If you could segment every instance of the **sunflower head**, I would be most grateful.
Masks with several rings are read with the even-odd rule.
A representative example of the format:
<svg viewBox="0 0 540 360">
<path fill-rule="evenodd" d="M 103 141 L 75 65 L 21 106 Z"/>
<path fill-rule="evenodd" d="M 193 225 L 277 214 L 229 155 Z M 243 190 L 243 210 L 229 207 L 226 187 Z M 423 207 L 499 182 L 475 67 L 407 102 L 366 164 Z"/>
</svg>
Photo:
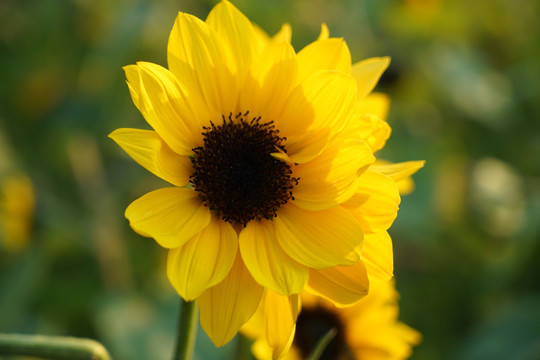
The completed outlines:
<svg viewBox="0 0 540 360">
<path fill-rule="evenodd" d="M 290 26 L 285 26 L 272 38 L 257 27 L 229 2 L 225 0 L 214 6 L 205 22 L 186 13 L 178 13 L 168 43 L 168 68 L 145 62 L 124 67 L 132 100 L 153 130 L 119 129 L 109 134 L 134 160 L 171 185 L 150 192 L 129 205 L 125 214 L 134 230 L 143 236 L 151 237 L 168 250 L 167 274 L 176 291 L 186 300 L 197 300 L 201 310 L 201 324 L 217 346 L 224 345 L 259 308 L 272 320 L 266 325 L 268 341 L 282 354 L 291 343 L 299 307 L 298 294 L 307 286 L 325 298 L 342 305 L 354 303 L 367 293 L 367 272 L 386 278 L 392 274 L 391 243 L 386 231 L 396 216 L 399 199 L 398 187 L 390 175 L 373 168 L 375 152 L 383 146 L 391 131 L 384 119 L 388 103 L 386 97 L 370 94 L 389 62 L 389 58 L 373 58 L 352 65 L 348 47 L 343 39 L 331 38 L 325 25 L 318 39 L 297 53 L 290 43 Z"/>
<path fill-rule="evenodd" d="M 321 355 L 320 360 L 352 360 L 356 359 L 369 360 L 381 359 L 396 360 L 407 359 L 412 353 L 412 347 L 420 342 L 422 337 L 420 333 L 398 320 L 399 309 L 397 301 L 398 295 L 393 281 L 384 281 L 374 280 L 370 289 L 370 294 L 351 306 L 339 308 L 329 301 L 314 296 L 308 292 L 302 292 L 302 310 L 297 320 L 295 336 L 289 352 L 280 355 L 284 360 L 298 360 L 308 358 L 318 343 L 331 329 L 336 334 L 328 343 Z M 275 351 L 269 344 L 260 328 L 254 327 L 252 322 L 243 329 L 243 333 L 255 340 L 252 350 L 257 359 L 269 359 L 276 356 Z"/>
<path fill-rule="evenodd" d="M 209 127 L 203 127 L 203 145 L 193 149 L 194 154 L 191 158 L 193 170 L 190 180 L 193 187 L 198 193 L 203 204 L 218 214 L 224 221 L 245 226 L 249 222 L 253 220 L 271 219 L 277 216 L 278 208 L 293 199 L 292 190 L 299 179 L 292 176 L 290 165 L 271 155 L 277 152 L 287 153 L 283 143 L 285 139 L 280 136 L 272 121 L 264 122 L 260 117 L 249 117 L 249 112 L 222 117 L 222 123 L 217 125 L 212 122 Z"/>
</svg>

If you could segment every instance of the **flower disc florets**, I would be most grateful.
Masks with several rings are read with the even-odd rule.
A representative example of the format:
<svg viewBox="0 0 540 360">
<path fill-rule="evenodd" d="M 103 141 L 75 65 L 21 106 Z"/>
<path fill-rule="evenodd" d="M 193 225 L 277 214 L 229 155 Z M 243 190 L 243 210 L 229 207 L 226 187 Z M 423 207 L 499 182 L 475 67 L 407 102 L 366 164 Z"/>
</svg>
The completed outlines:
<svg viewBox="0 0 540 360">
<path fill-rule="evenodd" d="M 254 117 L 250 120 L 246 119 L 249 112 L 241 113 L 234 116 L 223 117 L 223 122 L 220 126 L 213 123 L 208 127 L 204 127 L 203 137 L 204 145 L 193 149 L 194 155 L 191 159 L 194 171 L 190 178 L 193 186 L 206 206 L 219 213 L 222 219 L 231 223 L 245 225 L 252 220 L 269 219 L 276 216 L 276 212 L 280 206 L 293 199 L 292 190 L 299 180 L 291 176 L 292 171 L 288 164 L 270 155 L 279 151 L 286 152 L 283 144 L 284 138 L 280 137 L 272 122 L 262 122 L 260 117 Z"/>
</svg>

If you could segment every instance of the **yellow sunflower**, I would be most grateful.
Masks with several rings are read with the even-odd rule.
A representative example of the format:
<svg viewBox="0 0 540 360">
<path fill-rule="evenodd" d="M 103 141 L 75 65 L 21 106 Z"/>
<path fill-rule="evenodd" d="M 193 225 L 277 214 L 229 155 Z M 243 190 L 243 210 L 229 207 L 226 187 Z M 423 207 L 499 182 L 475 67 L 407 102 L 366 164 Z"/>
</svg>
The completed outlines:
<svg viewBox="0 0 540 360">
<path fill-rule="evenodd" d="M 296 328 L 296 335 L 289 351 L 283 355 L 282 360 L 300 360 L 306 358 L 313 350 L 321 338 L 333 328 L 336 332 L 334 337 L 327 345 L 320 359 L 325 360 L 400 360 L 408 358 L 412 352 L 412 346 L 417 345 L 421 340 L 421 334 L 398 320 L 399 308 L 397 303 L 399 295 L 395 289 L 394 281 L 371 280 L 370 293 L 352 306 L 340 308 L 330 302 L 305 292 L 302 293 L 302 310 L 298 318 Z M 255 340 L 252 350 L 258 360 L 272 359 L 272 348 L 267 341 L 261 326 L 257 326 L 256 322 L 262 320 L 258 313 L 241 331 Z"/>
<path fill-rule="evenodd" d="M 198 301 L 202 327 L 218 347 L 228 342 L 253 315 L 260 305 L 287 321 L 272 320 L 270 331 L 276 345 L 285 348 L 292 335 L 299 304 L 298 295 L 305 286 L 339 304 L 353 303 L 367 293 L 367 272 L 386 278 L 392 275 L 391 241 L 386 232 L 396 215 L 399 201 L 398 187 L 391 176 L 371 167 L 375 160 L 373 152 L 382 148 L 391 130 L 383 120 L 388 101 L 383 95 L 369 95 L 389 62 L 389 58 L 372 58 L 353 65 L 344 39 L 330 38 L 325 25 L 318 40 L 296 53 L 290 43 L 290 27 L 286 25 L 272 39 L 254 25 L 228 1 L 222 1 L 213 8 L 205 22 L 186 13 L 179 13 L 170 35 L 168 47 L 168 68 L 142 61 L 124 68 L 133 101 L 153 130 L 119 129 L 109 134 L 136 162 L 172 185 L 146 194 L 129 205 L 125 214 L 134 230 L 141 235 L 153 238 L 169 251 L 167 275 L 181 298 Z"/>
<path fill-rule="evenodd" d="M 16 252 L 25 249 L 31 237 L 32 224 L 34 211 L 34 192 L 32 182 L 24 173 L 17 172 L 6 174 L 0 174 L 0 246 L 5 250 L 11 252 Z"/>
</svg>

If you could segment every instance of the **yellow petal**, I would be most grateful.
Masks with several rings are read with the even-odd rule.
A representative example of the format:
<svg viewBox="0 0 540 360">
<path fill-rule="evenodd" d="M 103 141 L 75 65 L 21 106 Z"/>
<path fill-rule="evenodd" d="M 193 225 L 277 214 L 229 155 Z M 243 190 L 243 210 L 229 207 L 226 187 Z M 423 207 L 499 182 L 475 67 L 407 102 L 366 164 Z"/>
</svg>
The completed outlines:
<svg viewBox="0 0 540 360">
<path fill-rule="evenodd" d="M 279 32 L 274 35 L 271 40 L 277 42 L 281 42 L 283 41 L 290 44 L 291 43 L 292 33 L 292 29 L 289 23 L 284 23 L 280 29 Z"/>
<path fill-rule="evenodd" d="M 287 151 L 291 159 L 297 163 L 303 163 L 312 159 L 323 151 L 327 144 L 328 140 L 347 126 L 353 115 L 356 104 L 356 85 L 354 79 L 344 73 L 328 71 L 322 71 L 309 77 L 295 88 L 289 96 L 282 112 L 275 120 L 281 135 L 287 138 Z"/>
<path fill-rule="evenodd" d="M 252 23 L 253 28 L 259 45 L 257 46 L 263 49 L 272 43 L 277 42 L 282 42 L 291 43 L 292 30 L 290 25 L 286 23 L 282 25 L 281 30 L 271 38 L 269 36 L 267 33 L 255 24 Z"/>
<path fill-rule="evenodd" d="M 301 357 L 291 357 L 295 352 L 295 348 L 290 346 L 294 337 L 296 320 L 297 320 L 301 305 L 300 295 L 292 295 L 288 297 L 277 294 L 271 290 L 267 290 L 254 316 L 242 327 L 241 332 L 245 335 L 255 340 L 251 349 L 255 357 L 260 360 L 283 359 L 301 359 Z"/>
<path fill-rule="evenodd" d="M 388 176 L 393 180 L 397 182 L 416 173 L 419 169 L 423 167 L 426 161 L 411 161 L 396 163 L 390 163 L 377 161 L 373 166 L 372 169 Z"/>
<path fill-rule="evenodd" d="M 419 333 L 398 321 L 399 308 L 397 303 L 398 294 L 394 287 L 394 281 L 382 281 L 374 279 L 370 282 L 370 293 L 353 306 L 342 310 L 343 312 L 347 311 L 348 328 L 346 332 L 346 336 L 349 342 L 356 345 L 351 349 L 357 358 L 361 359 L 372 358 L 379 358 L 383 352 L 387 359 L 408 359 L 411 353 L 411 346 L 417 344 L 421 338 Z"/>
<path fill-rule="evenodd" d="M 322 23 L 321 26 L 321 31 L 319 36 L 317 40 L 319 41 L 323 40 L 327 40 L 329 37 L 329 30 L 326 24 L 324 23 Z"/>
<path fill-rule="evenodd" d="M 396 182 L 397 185 L 401 196 L 407 195 L 413 192 L 415 188 L 415 184 L 412 178 L 411 177 L 407 177 L 400 180 Z"/>
<path fill-rule="evenodd" d="M 300 136 L 293 136 L 285 137 L 290 145 L 286 147 L 290 158 L 295 164 L 299 164 L 307 162 L 311 160 L 320 154 L 330 142 L 332 129 L 330 128 L 326 128 L 324 129 L 313 129 L 305 132 Z"/>
<path fill-rule="evenodd" d="M 390 105 L 390 100 L 387 95 L 382 93 L 372 92 L 364 98 L 357 103 L 357 114 L 370 114 L 374 115 L 384 121 L 386 121 Z"/>
<path fill-rule="evenodd" d="M 410 161 L 392 164 L 387 162 L 377 161 L 373 167 L 373 169 L 382 173 L 388 176 L 397 183 L 399 191 L 401 195 L 406 195 L 410 193 L 414 190 L 414 182 L 411 177 L 415 173 L 425 165 L 425 161 Z"/>
<path fill-rule="evenodd" d="M 338 306 L 345 306 L 350 305 L 358 301 L 368 293 L 369 283 L 366 268 L 361 261 L 351 266 L 337 266 L 320 270 L 310 269 L 310 278 L 308 283 L 309 287 L 319 295 L 331 301 Z"/>
<path fill-rule="evenodd" d="M 263 286 L 271 289 L 282 295 L 288 295 L 300 292 L 304 286 L 308 279 L 308 269 L 292 259 L 285 253 L 278 243 L 276 238 L 272 221 L 265 220 L 249 222 L 239 235 L 239 244 L 242 257 L 246 266 L 257 282 Z"/>
<path fill-rule="evenodd" d="M 243 325 L 241 329 L 241 333 L 251 338 L 256 338 L 258 339 L 265 338 L 264 330 L 266 318 L 265 318 L 264 309 L 262 305 L 262 301 L 261 301 L 256 311 L 252 317 Z M 266 294 L 266 291 L 263 293 Z"/>
<path fill-rule="evenodd" d="M 327 39 L 316 41 L 308 45 L 299 52 L 297 57 L 299 66 L 299 82 L 321 70 L 335 70 L 344 72 L 350 75 L 351 71 L 351 56 L 346 42 L 340 38 L 331 38 Z"/>
<path fill-rule="evenodd" d="M 236 106 L 238 94 L 237 72 L 235 62 L 231 50 L 226 44 L 222 36 L 207 24 L 194 16 L 183 13 L 179 13 L 170 35 L 168 45 L 168 64 L 171 71 L 189 91 L 196 108 L 203 112 L 202 118 L 215 121 L 220 119 L 222 114 L 236 113 Z"/>
<path fill-rule="evenodd" d="M 293 171 L 293 176 L 300 179 L 298 185 L 294 186 L 293 194 L 295 198 L 295 205 L 307 210 L 322 210 L 341 203 L 349 199 L 356 190 L 356 181 L 359 170 L 368 166 L 375 161 L 369 146 L 363 141 L 346 139 L 333 142 L 318 156 L 309 162 L 296 166 Z"/>
<path fill-rule="evenodd" d="M 313 268 L 324 268 L 337 265 L 352 265 L 360 259 L 355 250 L 361 246 L 363 237 L 361 226 L 347 211 L 338 206 L 320 211 L 309 211 L 303 210 L 291 204 L 286 204 L 279 209 L 278 217 L 274 219 L 276 234 L 278 241 L 287 254 L 300 263 Z"/>
<path fill-rule="evenodd" d="M 222 221 L 217 216 L 213 216 L 207 227 L 201 231 L 182 246 L 169 251 L 167 263 L 167 274 L 170 281 L 180 296 L 189 301 L 193 300 L 205 290 L 221 282 L 229 272 L 234 262 L 238 247 L 238 240 L 237 233 L 229 223 Z"/>
<path fill-rule="evenodd" d="M 230 49 L 236 61 L 237 69 L 242 73 L 248 70 L 254 58 L 262 49 L 259 44 L 255 31 L 249 19 L 244 15 L 229 1 L 221 1 L 210 12 L 206 20 L 207 24 L 220 34 Z"/>
<path fill-rule="evenodd" d="M 128 80 L 127 82 L 133 102 L 140 112 L 141 110 L 139 94 L 141 93 L 140 88 L 140 83 L 139 70 L 137 65 L 130 65 L 122 67 L 125 73 Z"/>
<path fill-rule="evenodd" d="M 370 276 L 373 276 L 385 281 L 390 280 L 393 276 L 393 254 L 392 241 L 389 235 L 385 230 L 374 234 L 366 234 L 364 237 L 364 243 L 362 253 L 362 259 Z"/>
<path fill-rule="evenodd" d="M 380 57 L 378 58 L 370 58 L 359 62 L 353 65 L 351 71 L 353 76 L 356 80 L 358 85 L 358 99 L 361 100 L 373 90 L 379 79 L 390 63 L 390 57 Z"/>
<path fill-rule="evenodd" d="M 385 175 L 375 171 L 370 168 L 363 173 L 358 179 L 358 186 L 356 194 L 349 200 L 342 205 L 346 209 L 360 222 L 365 233 L 375 233 L 387 230 L 391 225 L 397 215 L 398 206 L 400 202 L 399 192 L 396 183 Z"/>
<path fill-rule="evenodd" d="M 155 131 L 123 128 L 114 131 L 109 135 L 127 154 L 143 167 L 157 176 L 177 186 L 183 186 L 187 184 L 192 171 L 191 161 L 188 157 L 179 155 L 171 150 L 168 146 Z"/>
<path fill-rule="evenodd" d="M 354 121 L 354 125 L 351 126 L 357 138 L 365 140 L 370 146 L 373 152 L 375 152 L 383 148 L 391 133 L 391 128 L 387 123 L 376 116 L 371 114 L 366 114 L 362 115 L 355 115 Z"/>
<path fill-rule="evenodd" d="M 147 121 L 167 144 L 172 150 L 182 155 L 192 155 L 192 149 L 200 142 L 202 125 L 192 107 L 184 89 L 176 80 L 173 74 L 166 69 L 156 64 L 142 62 L 138 62 L 136 68 L 128 66 L 125 70 L 132 94 L 136 93 L 139 109 Z M 135 96 L 132 95 L 135 103 Z"/>
<path fill-rule="evenodd" d="M 264 49 L 270 42 L 270 36 L 262 29 L 256 24 L 252 23 L 252 27 L 253 27 L 256 40 L 258 44 L 257 47 L 261 49 Z"/>
<path fill-rule="evenodd" d="M 248 321 L 256 311 L 263 294 L 263 288 L 256 283 L 243 263 L 240 254 L 237 253 L 236 259 L 229 273 L 221 283 L 207 290 L 201 294 L 198 299 L 198 303 L 200 308 L 200 319 L 201 325 L 214 344 L 219 347 L 224 345 L 234 337 L 242 325 Z"/>
<path fill-rule="evenodd" d="M 266 48 L 261 55 L 257 57 L 249 75 L 246 79 L 240 102 L 242 109 L 249 109 L 253 116 L 263 116 L 267 122 L 276 119 L 286 100 L 292 89 L 297 84 L 297 69 L 296 56 L 294 50 L 290 44 L 285 42 L 274 42 Z"/>
<path fill-rule="evenodd" d="M 299 295 L 285 296 L 277 294 L 268 289 L 261 304 L 264 308 L 266 323 L 266 339 L 268 343 L 273 350 L 272 358 L 277 359 L 281 358 L 291 346 L 294 336 L 296 324 L 296 320 L 298 315 L 300 304 Z"/>
<path fill-rule="evenodd" d="M 278 152 L 272 153 L 270 153 L 271 156 L 284 162 L 292 169 L 297 165 L 291 160 L 287 154 L 280 149 L 275 149 L 279 151 Z"/>
<path fill-rule="evenodd" d="M 152 237 L 162 246 L 166 248 L 175 248 L 181 246 L 193 236 L 205 228 L 208 224 L 210 220 L 210 212 L 208 208 L 202 204 L 196 192 L 192 190 L 184 188 L 163 188 L 148 193 L 131 203 L 126 210 L 125 215 L 133 229 L 142 236 Z"/>
<path fill-rule="evenodd" d="M 256 360 L 272 360 L 272 349 L 266 341 L 266 339 L 255 338 L 255 340 L 252 346 L 251 347 L 251 352 Z"/>
</svg>

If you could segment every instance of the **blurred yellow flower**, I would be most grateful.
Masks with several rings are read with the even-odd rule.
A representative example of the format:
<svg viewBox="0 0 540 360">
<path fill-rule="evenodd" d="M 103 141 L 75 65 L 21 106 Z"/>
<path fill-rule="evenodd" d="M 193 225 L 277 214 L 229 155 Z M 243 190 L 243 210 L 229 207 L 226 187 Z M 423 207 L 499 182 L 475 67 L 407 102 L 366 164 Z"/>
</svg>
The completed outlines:
<svg viewBox="0 0 540 360">
<path fill-rule="evenodd" d="M 289 352 L 276 356 L 264 335 L 264 326 L 260 326 L 263 314 L 258 313 L 253 318 L 241 331 L 250 338 L 256 339 L 251 349 L 258 360 L 263 360 L 281 357 L 286 360 L 300 360 L 306 358 L 313 350 L 321 338 L 334 327 L 336 335 L 328 344 L 320 359 L 325 360 L 350 360 L 354 359 L 369 360 L 399 360 L 408 358 L 412 352 L 412 346 L 417 345 L 421 340 L 421 334 L 398 320 L 399 308 L 397 301 L 399 296 L 395 288 L 394 281 L 373 280 L 370 284 L 370 293 L 352 306 L 339 308 L 330 302 L 312 295 L 307 292 L 302 293 L 302 309 L 297 321 L 296 335 Z"/>
<path fill-rule="evenodd" d="M 213 8 L 205 22 L 189 14 L 179 13 L 171 33 L 168 46 L 168 69 L 152 63 L 142 62 L 124 67 L 133 101 L 153 130 L 119 129 L 109 134 L 134 160 L 151 172 L 175 186 L 151 191 L 129 205 L 125 214 L 134 230 L 141 235 L 153 238 L 169 251 L 167 274 L 174 288 L 186 300 L 199 300 L 202 327 L 218 347 L 229 341 L 261 306 L 272 316 L 268 324 L 273 345 L 285 349 L 292 335 L 299 303 L 298 294 L 306 287 L 338 304 L 352 304 L 367 293 L 367 272 L 386 279 L 392 276 L 392 243 L 386 231 L 396 216 L 400 198 L 392 171 L 384 173 L 371 166 L 375 160 L 373 153 L 383 147 L 391 129 L 383 119 L 389 103 L 384 95 L 370 94 L 389 62 L 389 58 L 371 58 L 353 65 L 344 39 L 330 38 L 324 25 L 319 39 L 296 53 L 290 43 L 291 29 L 285 24 L 278 34 L 271 38 L 254 25 L 228 1 L 222 1 Z"/>
<path fill-rule="evenodd" d="M 34 207 L 34 193 L 32 184 L 29 178 L 25 175 L 21 173 L 15 173 L 10 175 L 4 175 L 0 177 L 0 231 L 1 247 L 7 251 L 13 252 L 22 250 L 26 247 L 29 240 L 32 226 Z"/>
</svg>

